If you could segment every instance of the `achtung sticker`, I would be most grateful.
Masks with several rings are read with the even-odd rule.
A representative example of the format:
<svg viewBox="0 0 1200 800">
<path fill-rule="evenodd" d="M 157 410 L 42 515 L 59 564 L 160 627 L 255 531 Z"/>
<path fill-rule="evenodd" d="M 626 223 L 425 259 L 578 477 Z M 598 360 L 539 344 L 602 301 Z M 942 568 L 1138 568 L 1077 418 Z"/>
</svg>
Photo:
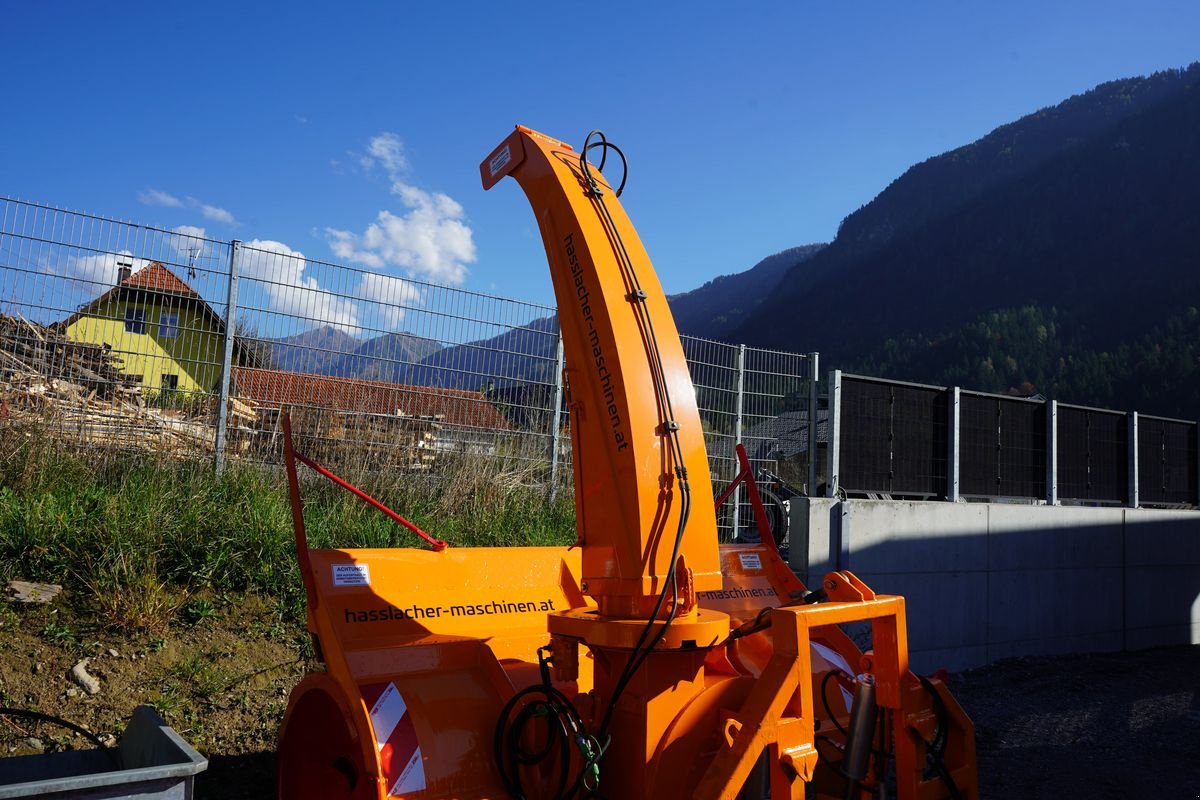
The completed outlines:
<svg viewBox="0 0 1200 800">
<path fill-rule="evenodd" d="M 370 586 L 369 564 L 355 563 L 353 564 L 331 564 L 333 582 L 335 586 Z"/>
<path fill-rule="evenodd" d="M 760 554 L 756 553 L 739 553 L 739 558 L 741 566 L 744 570 L 761 570 L 762 566 Z"/>
<path fill-rule="evenodd" d="M 510 146 L 506 145 L 494 156 L 489 160 L 489 168 L 491 176 L 495 176 L 499 171 L 511 161 L 511 157 Z"/>
<path fill-rule="evenodd" d="M 383 775 L 389 787 L 388 797 L 397 797 L 424 790 L 426 785 L 423 761 L 414 723 L 403 698 L 394 683 L 362 685 L 361 692 L 364 700 L 370 707 L 370 716 Z"/>
</svg>

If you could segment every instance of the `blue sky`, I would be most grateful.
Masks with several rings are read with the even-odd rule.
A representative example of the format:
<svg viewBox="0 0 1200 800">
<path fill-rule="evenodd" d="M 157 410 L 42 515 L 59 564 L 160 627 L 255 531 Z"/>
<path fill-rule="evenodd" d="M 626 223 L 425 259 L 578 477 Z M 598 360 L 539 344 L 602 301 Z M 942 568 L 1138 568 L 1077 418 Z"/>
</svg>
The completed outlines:
<svg viewBox="0 0 1200 800">
<path fill-rule="evenodd" d="M 532 213 L 513 181 L 483 193 L 477 163 L 519 122 L 578 145 L 591 128 L 602 128 L 630 157 L 630 179 L 623 199 L 668 292 L 686 291 L 719 274 L 740 271 L 779 249 L 833 238 L 838 223 L 914 163 L 971 141 L 995 127 L 1107 80 L 1181 66 L 1200 58 L 1200 2 L 721 3 L 495 4 L 471 3 L 9 3 L 0 37 L 6 62 L 0 156 L 0 194 L 169 228 L 190 225 L 217 239 L 271 240 L 313 258 L 359 263 L 397 277 L 416 277 L 550 304 L 553 295 Z"/>
</svg>

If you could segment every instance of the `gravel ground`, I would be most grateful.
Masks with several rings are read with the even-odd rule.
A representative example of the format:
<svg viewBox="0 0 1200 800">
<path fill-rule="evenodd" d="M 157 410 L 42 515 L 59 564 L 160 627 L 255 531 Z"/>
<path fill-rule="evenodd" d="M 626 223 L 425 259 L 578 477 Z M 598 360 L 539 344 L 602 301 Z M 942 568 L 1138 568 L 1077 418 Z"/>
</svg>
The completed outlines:
<svg viewBox="0 0 1200 800">
<path fill-rule="evenodd" d="M 1200 644 L 1135 652 L 1015 659 L 952 676 L 953 693 L 975 722 L 981 795 L 984 800 L 1055 798 L 1189 800 L 1200 798 Z"/>
</svg>

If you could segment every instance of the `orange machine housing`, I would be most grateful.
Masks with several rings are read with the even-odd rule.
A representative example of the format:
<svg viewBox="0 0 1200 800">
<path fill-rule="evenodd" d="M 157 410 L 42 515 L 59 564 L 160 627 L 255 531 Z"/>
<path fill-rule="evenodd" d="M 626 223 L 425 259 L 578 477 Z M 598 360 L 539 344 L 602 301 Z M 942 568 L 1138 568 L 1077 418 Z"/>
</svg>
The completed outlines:
<svg viewBox="0 0 1200 800">
<path fill-rule="evenodd" d="M 922 681 L 909 671 L 903 598 L 877 595 L 848 571 L 827 575 L 816 603 L 771 546 L 719 545 L 703 434 L 682 346 L 653 268 L 613 189 L 599 170 L 562 142 L 519 126 L 480 166 L 485 189 L 510 175 L 522 186 L 539 221 L 558 302 L 570 394 L 578 543 L 573 549 L 308 550 L 289 435 L 287 448 L 298 556 L 308 598 L 309 623 L 327 670 L 307 676 L 292 694 L 279 741 L 280 798 L 503 798 L 508 775 L 496 765 L 506 737 L 504 714 L 520 702 L 544 719 L 545 709 L 523 701 L 527 688 L 560 698 L 582 729 L 560 759 L 520 761 L 517 767 L 525 796 L 539 800 L 560 796 L 564 772 L 598 768 L 586 785 L 609 798 L 732 797 L 769 788 L 772 798 L 802 798 L 810 782 L 820 797 L 869 797 L 885 783 L 907 800 L 977 796 L 971 723 L 939 681 Z M 852 784 L 840 774 L 849 715 L 848 693 L 860 672 L 872 675 L 882 741 L 869 772 Z M 872 650 L 862 653 L 838 625 L 866 621 L 871 626 Z M 534 728 L 517 736 L 535 752 L 554 741 Z M 603 746 L 602 759 L 582 743 L 585 738 Z"/>
<path fill-rule="evenodd" d="M 520 126 L 480 164 L 483 187 L 489 189 L 506 176 L 512 176 L 527 194 L 543 238 L 557 302 L 571 403 L 578 544 L 582 547 L 584 592 L 597 600 L 604 614 L 645 618 L 673 568 L 671 549 L 681 511 L 677 476 L 672 472 L 666 423 L 675 422 L 689 481 L 705 490 L 693 493 L 681 551 L 697 591 L 720 588 L 716 527 L 704 439 L 687 362 L 664 294 L 638 235 L 599 169 L 586 169 L 572 146 Z M 655 389 L 657 361 L 671 406 L 670 420 Z"/>
</svg>

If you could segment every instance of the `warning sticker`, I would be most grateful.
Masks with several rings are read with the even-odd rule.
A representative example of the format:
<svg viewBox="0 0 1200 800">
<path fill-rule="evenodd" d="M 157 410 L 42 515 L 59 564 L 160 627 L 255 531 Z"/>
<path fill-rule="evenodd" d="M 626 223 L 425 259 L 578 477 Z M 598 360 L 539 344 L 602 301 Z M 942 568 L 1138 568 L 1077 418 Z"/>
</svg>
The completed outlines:
<svg viewBox="0 0 1200 800">
<path fill-rule="evenodd" d="M 742 568 L 746 570 L 762 570 L 761 557 L 759 553 L 740 553 L 739 558 Z"/>
<path fill-rule="evenodd" d="M 510 148 L 507 144 L 494 156 L 489 160 L 489 168 L 491 176 L 494 176 L 511 161 L 511 155 Z"/>
<path fill-rule="evenodd" d="M 358 563 L 353 564 L 331 564 L 333 582 L 335 586 L 370 586 L 369 565 Z"/>
<path fill-rule="evenodd" d="M 388 797 L 398 797 L 409 793 L 422 791 L 427 787 L 421 751 L 417 738 L 415 725 L 404 700 L 394 683 L 363 685 L 361 690 L 364 701 L 371 707 L 370 718 L 374 732 L 384 778 L 389 786 Z"/>
</svg>

